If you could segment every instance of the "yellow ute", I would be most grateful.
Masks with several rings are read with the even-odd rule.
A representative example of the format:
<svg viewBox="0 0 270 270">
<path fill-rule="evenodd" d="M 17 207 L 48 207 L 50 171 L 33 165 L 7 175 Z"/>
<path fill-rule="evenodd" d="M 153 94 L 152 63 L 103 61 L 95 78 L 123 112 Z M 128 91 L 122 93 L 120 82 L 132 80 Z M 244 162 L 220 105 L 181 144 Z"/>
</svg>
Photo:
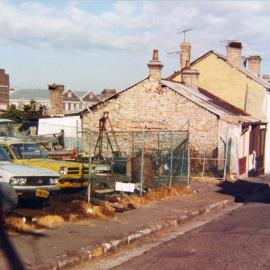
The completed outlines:
<svg viewBox="0 0 270 270">
<path fill-rule="evenodd" d="M 31 143 L 16 142 L 12 143 L 6 142 L 1 144 L 7 152 L 10 157 L 14 163 L 21 164 L 25 164 L 48 169 L 52 170 L 60 174 L 60 178 L 58 186 L 61 188 L 78 188 L 83 187 L 87 185 L 88 169 L 88 165 L 83 164 L 81 163 L 65 161 L 55 160 L 51 159 L 44 151 L 43 148 L 38 145 Z"/>
</svg>

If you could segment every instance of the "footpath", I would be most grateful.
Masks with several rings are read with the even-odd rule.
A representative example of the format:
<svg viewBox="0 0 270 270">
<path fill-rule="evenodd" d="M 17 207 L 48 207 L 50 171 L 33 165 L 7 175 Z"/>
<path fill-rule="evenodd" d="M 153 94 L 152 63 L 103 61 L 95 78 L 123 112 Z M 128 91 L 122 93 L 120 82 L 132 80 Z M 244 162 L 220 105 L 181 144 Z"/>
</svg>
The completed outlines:
<svg viewBox="0 0 270 270">
<path fill-rule="evenodd" d="M 240 193 L 244 191 L 245 198 L 252 198 L 256 193 L 263 192 L 267 192 L 269 188 L 268 182 L 264 179 L 249 180 L 242 181 L 239 186 L 233 183 L 224 183 L 219 186 L 202 183 L 192 183 L 192 189 L 198 191 L 193 193 L 169 198 L 167 200 L 151 203 L 143 207 L 117 214 L 116 218 L 103 220 L 99 219 L 94 219 L 72 223 L 67 223 L 39 233 L 19 233 L 14 235 L 10 235 L 9 238 L 27 270 L 34 269 L 40 270 L 47 269 L 62 269 L 75 264 L 101 256 L 120 247 L 127 245 L 134 241 L 188 221 L 193 218 L 213 210 L 221 209 L 231 204 L 236 200 L 244 198 Z M 8 266 L 7 259 L 0 250 L 0 269 L 12 269 Z"/>
</svg>

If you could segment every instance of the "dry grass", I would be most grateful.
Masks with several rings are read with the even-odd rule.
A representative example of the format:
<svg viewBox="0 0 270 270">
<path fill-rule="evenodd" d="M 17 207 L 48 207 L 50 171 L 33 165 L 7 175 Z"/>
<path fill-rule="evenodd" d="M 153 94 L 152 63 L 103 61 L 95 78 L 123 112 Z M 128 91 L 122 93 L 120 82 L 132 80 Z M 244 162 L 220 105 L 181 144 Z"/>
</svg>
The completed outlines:
<svg viewBox="0 0 270 270">
<path fill-rule="evenodd" d="M 51 228 L 52 228 L 56 225 L 62 224 L 64 223 L 64 219 L 61 216 L 57 215 L 47 215 L 45 216 L 44 216 L 37 218 L 37 224 L 44 227 Z"/>
<path fill-rule="evenodd" d="M 176 196 L 185 194 L 189 194 L 193 192 L 190 186 L 186 187 L 175 186 L 170 189 L 167 187 L 160 187 L 159 189 L 147 192 L 144 196 L 131 196 L 123 195 L 121 198 L 120 203 L 125 204 L 123 205 L 131 204 L 135 206 L 136 207 L 140 207 L 155 201 L 160 201 L 172 196 Z"/>
<path fill-rule="evenodd" d="M 25 218 L 15 217 L 9 216 L 11 217 L 7 217 L 5 221 L 5 224 L 9 231 L 18 232 L 30 232 L 34 230 L 35 228 L 36 227 L 32 225 L 25 222 Z"/>
<path fill-rule="evenodd" d="M 192 177 L 191 181 L 194 182 L 202 183 L 207 184 L 217 185 L 220 184 L 220 180 L 216 179 L 218 178 L 208 177 Z"/>
<path fill-rule="evenodd" d="M 106 219 L 111 219 L 115 217 L 117 208 L 113 207 L 115 203 L 122 208 L 131 209 L 138 208 L 155 201 L 160 201 L 172 196 L 176 196 L 184 194 L 188 194 L 193 192 L 190 187 L 172 187 L 172 189 L 165 187 L 158 188 L 160 189 L 147 192 L 144 196 L 140 196 L 136 195 L 132 196 L 124 195 L 117 197 L 117 202 L 104 202 L 99 205 L 90 205 L 86 202 L 82 200 L 74 200 L 70 202 L 52 202 L 50 206 L 38 210 L 36 209 L 18 209 L 17 214 L 25 217 L 9 216 L 6 220 L 6 225 L 9 230 L 18 232 L 27 231 L 31 231 L 42 228 L 52 228 L 55 226 L 63 224 L 67 222 L 76 222 L 83 219 L 91 219 L 95 218 Z"/>
</svg>

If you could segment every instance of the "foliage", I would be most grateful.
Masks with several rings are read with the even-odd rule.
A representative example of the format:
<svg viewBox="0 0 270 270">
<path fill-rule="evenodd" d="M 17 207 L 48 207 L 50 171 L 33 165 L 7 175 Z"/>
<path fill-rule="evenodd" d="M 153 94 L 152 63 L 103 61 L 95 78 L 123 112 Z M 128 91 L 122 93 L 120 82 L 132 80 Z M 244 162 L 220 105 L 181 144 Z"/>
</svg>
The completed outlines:
<svg viewBox="0 0 270 270">
<path fill-rule="evenodd" d="M 0 118 L 4 118 L 12 120 L 16 122 L 21 122 L 23 118 L 23 111 L 22 111 L 18 109 L 17 109 L 15 105 L 11 105 L 5 112 L 1 113 Z"/>
<path fill-rule="evenodd" d="M 16 122 L 24 122 L 28 120 L 34 120 L 39 118 L 43 116 L 46 109 L 47 108 L 43 105 L 38 105 L 36 101 L 35 100 L 31 100 L 29 104 L 25 105 L 24 106 L 23 110 L 17 109 L 15 105 L 11 105 L 7 110 L 0 115 L 0 118 L 6 118 L 12 120 Z"/>
<path fill-rule="evenodd" d="M 23 115 L 23 120 L 26 120 L 37 119 L 43 116 L 44 113 L 46 108 L 45 107 L 44 105 L 38 105 L 36 101 L 32 100 L 31 100 L 29 104 L 25 105 L 24 104 Z"/>
</svg>

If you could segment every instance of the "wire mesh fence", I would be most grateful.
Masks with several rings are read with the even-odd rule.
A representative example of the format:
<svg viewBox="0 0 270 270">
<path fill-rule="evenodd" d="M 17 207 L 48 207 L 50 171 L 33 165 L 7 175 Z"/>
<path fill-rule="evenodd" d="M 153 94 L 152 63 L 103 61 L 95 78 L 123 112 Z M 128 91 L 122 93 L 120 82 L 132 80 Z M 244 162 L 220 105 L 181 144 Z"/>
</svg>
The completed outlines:
<svg viewBox="0 0 270 270">
<path fill-rule="evenodd" d="M 59 133 L 33 136 L 6 137 L 7 140 L 17 140 L 30 143 L 35 143 L 44 147 L 46 152 L 51 158 L 77 162 L 83 164 L 81 172 L 82 181 L 88 181 L 91 189 L 96 190 L 101 188 L 116 189 L 116 183 L 132 183 L 137 191 L 141 194 L 148 189 L 154 189 L 162 186 L 166 186 L 170 188 L 174 185 L 185 185 L 189 184 L 190 177 L 211 177 L 221 179 L 225 179 L 226 171 L 229 163 L 227 155 L 222 156 L 217 149 L 211 149 L 220 143 L 214 141 L 208 145 L 214 145 L 209 147 L 208 151 L 193 151 L 194 144 L 190 141 L 189 126 L 185 124 L 182 130 L 170 131 L 166 130 L 148 130 L 141 125 L 141 129 L 132 131 L 120 131 L 108 130 L 102 127 L 102 121 L 98 131 L 82 130 L 77 124 L 73 129 L 73 136 L 62 130 L 67 126 L 57 126 Z"/>
<path fill-rule="evenodd" d="M 93 166 L 92 185 L 94 189 L 103 186 L 114 188 L 116 182 L 134 183 L 141 192 L 147 188 L 156 188 L 164 185 L 170 187 L 173 185 L 187 185 L 188 181 L 188 130 L 174 131 L 150 131 L 141 130 L 139 131 L 95 132 L 82 132 L 77 138 L 80 143 L 77 143 L 78 149 L 82 153 L 81 162 L 87 162 L 90 155 L 91 156 Z"/>
</svg>

